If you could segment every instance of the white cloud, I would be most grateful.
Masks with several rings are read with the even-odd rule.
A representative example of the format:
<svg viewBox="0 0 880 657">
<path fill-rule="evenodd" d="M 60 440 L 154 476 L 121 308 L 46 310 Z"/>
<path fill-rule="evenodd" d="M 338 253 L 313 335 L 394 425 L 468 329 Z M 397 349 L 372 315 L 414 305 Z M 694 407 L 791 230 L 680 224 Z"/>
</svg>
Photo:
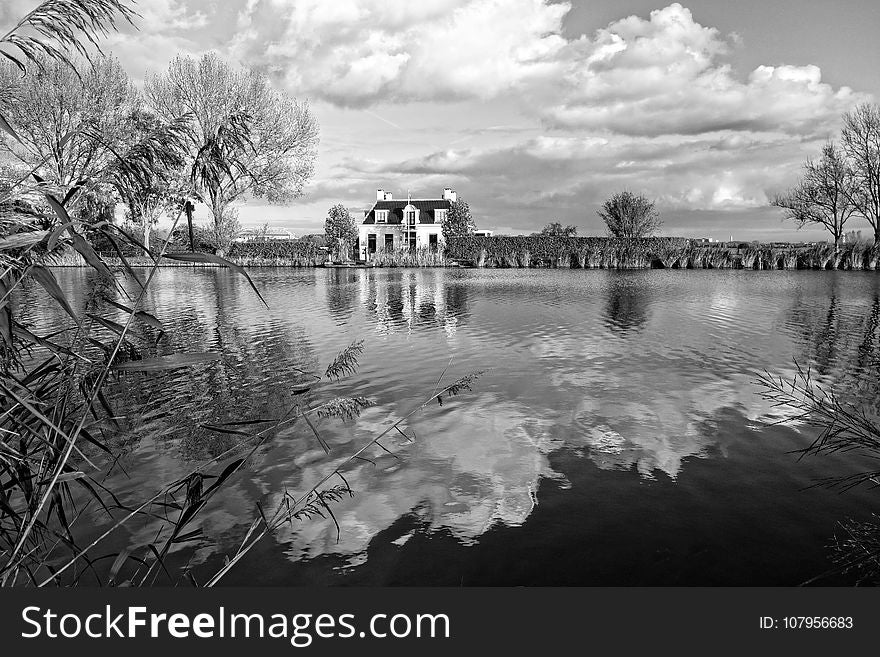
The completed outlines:
<svg viewBox="0 0 880 657">
<path fill-rule="evenodd" d="M 555 100 L 540 110 L 547 123 L 555 128 L 606 131 L 637 135 L 698 134 L 723 130 L 746 131 L 782 130 L 796 135 L 827 133 L 843 111 L 851 106 L 858 96 L 846 87 L 836 90 L 821 81 L 821 72 L 817 66 L 760 66 L 742 81 L 723 59 L 731 46 L 715 29 L 701 26 L 687 9 L 676 3 L 651 13 L 648 19 L 631 16 L 599 30 L 593 38 L 584 37 L 570 43 L 564 54 L 566 70 Z"/>
<path fill-rule="evenodd" d="M 344 106 L 363 106 L 378 102 L 403 102 L 465 98 L 488 98 L 516 90 L 557 70 L 556 55 L 567 45 L 560 33 L 568 4 L 549 5 L 542 0 L 424 0 L 418 4 L 403 0 L 342 0 L 332 3 L 315 0 L 254 0 L 240 14 L 239 25 L 245 27 L 236 40 L 234 51 L 244 60 L 263 64 L 280 75 L 291 90 L 318 96 Z"/>
<path fill-rule="evenodd" d="M 867 96 L 825 83 L 816 65 L 772 62 L 748 72 L 733 69 L 730 56 L 738 48 L 751 46 L 739 34 L 701 25 L 687 8 L 676 3 L 643 16 L 624 17 L 593 33 L 572 38 L 562 31 L 570 6 L 542 0 L 243 0 L 225 3 L 208 0 L 153 0 L 139 4 L 139 31 L 109 38 L 108 44 L 138 80 L 146 70 L 160 70 L 177 51 L 195 54 L 214 49 L 244 65 L 265 67 L 276 82 L 298 97 L 312 97 L 324 126 L 320 170 L 300 209 L 317 227 L 325 203 L 341 201 L 354 207 L 367 202 L 375 186 L 430 192 L 452 183 L 482 215 L 481 224 L 535 229 L 535 223 L 553 218 L 593 226 L 595 207 L 612 192 L 625 187 L 655 197 L 663 212 L 735 212 L 767 206 L 768 196 L 790 184 L 801 162 L 838 131 L 840 114 Z M 0 9 L 0 22 L 8 16 L 7 6 L 18 10 L 34 2 L 11 0 Z M 340 110 L 329 105 L 365 110 Z"/>
</svg>

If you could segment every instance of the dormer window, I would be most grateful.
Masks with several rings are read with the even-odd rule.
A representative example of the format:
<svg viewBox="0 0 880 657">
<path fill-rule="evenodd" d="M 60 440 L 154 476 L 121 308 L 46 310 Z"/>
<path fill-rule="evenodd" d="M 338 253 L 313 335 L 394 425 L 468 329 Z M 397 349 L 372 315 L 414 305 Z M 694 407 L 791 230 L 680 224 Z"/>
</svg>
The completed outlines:
<svg viewBox="0 0 880 657">
<path fill-rule="evenodd" d="M 376 223 L 387 223 L 388 217 L 388 210 L 377 210 L 375 213 Z"/>
<path fill-rule="evenodd" d="M 403 215 L 405 224 L 410 226 L 415 225 L 418 221 L 418 212 L 416 208 L 412 205 L 408 204 L 404 209 Z"/>
<path fill-rule="evenodd" d="M 444 209 L 435 209 L 435 214 L 434 219 L 435 223 L 443 223 L 446 219 L 448 210 Z"/>
</svg>

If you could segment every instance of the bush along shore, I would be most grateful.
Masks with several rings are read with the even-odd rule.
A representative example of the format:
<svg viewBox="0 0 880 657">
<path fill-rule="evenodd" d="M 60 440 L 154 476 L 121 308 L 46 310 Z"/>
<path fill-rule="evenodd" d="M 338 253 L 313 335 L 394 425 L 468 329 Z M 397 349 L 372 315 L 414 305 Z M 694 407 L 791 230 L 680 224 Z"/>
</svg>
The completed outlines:
<svg viewBox="0 0 880 657">
<path fill-rule="evenodd" d="M 326 252 L 317 243 L 306 241 L 266 240 L 267 241 L 237 242 L 232 244 L 223 257 L 237 265 L 249 267 L 313 267 L 322 266 L 327 259 Z M 142 267 L 152 267 L 159 251 L 153 251 L 153 258 L 147 256 L 140 250 L 131 249 L 127 244 L 121 246 L 120 251 L 98 251 L 104 261 L 111 265 Z M 83 257 L 76 250 L 69 249 L 65 253 L 53 256 L 52 265 L 62 267 L 77 267 L 88 266 Z M 159 264 L 164 267 L 216 267 L 221 265 L 209 262 L 188 262 L 164 258 Z M 189 250 L 184 246 L 171 242 L 165 252 L 171 255 Z M 196 246 L 209 253 L 215 250 L 201 245 Z"/>
<path fill-rule="evenodd" d="M 373 254 L 369 264 L 375 267 L 435 267 L 464 266 L 484 268 L 642 269 L 655 269 L 852 270 L 880 270 L 880 247 L 874 244 L 861 242 L 840 245 L 837 250 L 829 243 L 804 244 L 704 243 L 682 238 L 625 238 L 540 236 L 522 236 L 462 237 L 450 239 L 443 254 L 425 249 L 382 251 Z M 237 265 L 248 267 L 320 267 L 328 261 L 326 252 L 314 243 L 289 241 L 235 242 L 223 257 Z M 154 260 L 143 255 L 108 253 L 102 255 L 108 264 L 135 266 L 153 266 Z M 78 252 L 70 251 L 52 258 L 53 266 L 83 267 L 88 265 Z M 186 262 L 164 258 L 159 266 L 178 267 L 216 267 L 221 265 L 209 262 Z M 171 254 L 186 250 L 176 245 L 168 250 Z"/>
<path fill-rule="evenodd" d="M 877 270 L 880 265 L 880 246 L 862 242 L 841 245 L 837 251 L 828 243 L 806 244 L 704 243 L 682 238 L 662 238 L 622 239 L 598 237 L 506 236 L 454 238 L 447 243 L 446 256 L 450 261 L 483 268 L 523 268 L 527 267 L 605 269 L 639 269 L 658 268 L 681 269 L 757 269 Z"/>
</svg>

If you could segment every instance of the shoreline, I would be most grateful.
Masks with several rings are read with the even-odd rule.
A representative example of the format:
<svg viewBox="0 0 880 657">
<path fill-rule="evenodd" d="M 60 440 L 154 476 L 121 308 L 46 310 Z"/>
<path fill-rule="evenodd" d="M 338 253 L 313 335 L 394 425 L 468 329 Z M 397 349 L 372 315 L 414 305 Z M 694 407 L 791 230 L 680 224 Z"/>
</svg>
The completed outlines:
<svg viewBox="0 0 880 657">
<path fill-rule="evenodd" d="M 638 240 L 586 237 L 565 238 L 525 236 L 455 238 L 446 246 L 446 254 L 415 252 L 378 252 L 367 262 L 359 261 L 346 266 L 330 264 L 323 254 L 307 253 L 268 257 L 233 253 L 224 257 L 234 265 L 251 268 L 447 268 L 510 269 L 602 269 L 627 270 L 672 269 L 797 270 L 880 271 L 880 245 L 858 242 L 840 245 L 837 250 L 829 243 L 796 244 L 724 243 L 698 243 L 682 238 L 649 238 Z M 118 254 L 103 253 L 102 257 L 108 265 L 118 267 L 149 268 L 155 266 L 153 259 L 143 256 L 120 258 Z M 53 260 L 54 267 L 89 267 L 77 252 L 69 251 Z M 185 267 L 218 268 L 221 264 L 166 259 L 158 267 Z"/>
</svg>

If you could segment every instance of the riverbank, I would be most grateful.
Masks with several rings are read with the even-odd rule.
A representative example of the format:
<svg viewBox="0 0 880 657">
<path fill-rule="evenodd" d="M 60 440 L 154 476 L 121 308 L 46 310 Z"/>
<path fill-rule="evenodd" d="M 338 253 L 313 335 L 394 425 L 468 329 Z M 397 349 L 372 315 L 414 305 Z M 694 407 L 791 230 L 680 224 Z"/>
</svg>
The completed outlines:
<svg viewBox="0 0 880 657">
<path fill-rule="evenodd" d="M 495 236 L 451 239 L 445 253 L 397 251 L 375 253 L 365 266 L 380 268 L 451 267 L 499 268 L 606 269 L 738 269 L 765 270 L 841 270 L 874 271 L 880 269 L 880 246 L 862 242 L 841 245 L 837 250 L 829 243 L 802 244 L 704 243 L 682 238 L 650 238 L 639 240 L 624 240 L 598 237 L 562 238 L 535 236 Z M 323 253 L 310 252 L 293 255 L 242 255 L 233 253 L 225 257 L 231 262 L 242 267 L 283 267 L 300 268 L 323 267 L 328 260 Z M 71 251 L 54 259 L 53 265 L 61 267 L 84 267 L 88 265 L 78 253 Z M 213 263 L 197 263 L 163 259 L 160 267 L 218 267 Z M 154 261 L 146 256 L 129 256 L 125 260 L 131 267 L 153 267 Z M 124 261 L 117 255 L 101 254 L 109 266 L 122 266 Z"/>
</svg>

